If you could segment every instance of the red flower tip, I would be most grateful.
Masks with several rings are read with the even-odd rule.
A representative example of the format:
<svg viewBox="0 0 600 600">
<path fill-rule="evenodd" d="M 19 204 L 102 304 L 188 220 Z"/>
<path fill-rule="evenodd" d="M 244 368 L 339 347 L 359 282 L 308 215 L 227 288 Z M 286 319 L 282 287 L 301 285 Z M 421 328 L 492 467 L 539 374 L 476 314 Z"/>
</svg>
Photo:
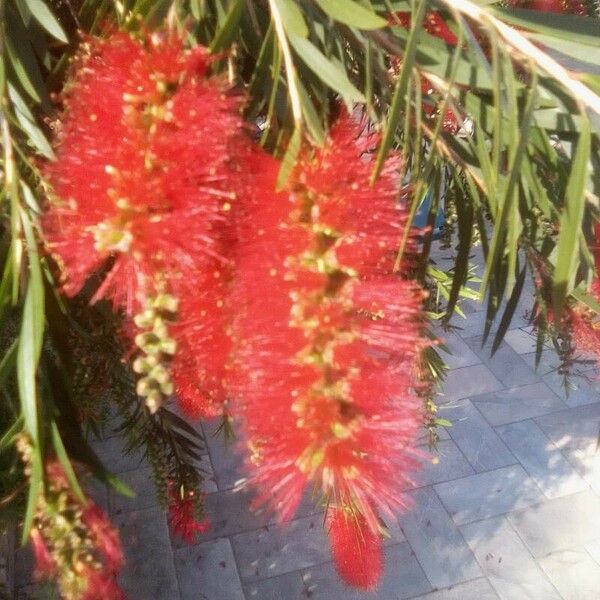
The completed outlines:
<svg viewBox="0 0 600 600">
<path fill-rule="evenodd" d="M 107 517 L 99 507 L 93 503 L 89 503 L 84 510 L 82 516 L 82 520 L 88 529 L 90 537 L 94 540 L 96 550 L 102 555 L 105 565 L 105 571 L 115 573 L 122 567 L 124 560 L 123 553 L 117 531 L 111 524 Z"/>
<path fill-rule="evenodd" d="M 207 517 L 198 522 L 195 515 L 196 509 L 196 503 L 192 492 L 189 492 L 182 498 L 179 488 L 171 483 L 169 491 L 168 518 L 168 523 L 172 533 L 176 536 L 180 537 L 184 542 L 190 545 L 194 543 L 198 534 L 206 532 L 210 527 L 210 523 Z"/>
<path fill-rule="evenodd" d="M 365 519 L 361 514 L 337 508 L 329 508 L 327 515 L 327 526 L 335 565 L 340 577 L 349 585 L 364 590 L 372 590 L 377 586 L 382 576 L 384 563 L 381 536 L 370 529 Z"/>
<path fill-rule="evenodd" d="M 35 567 L 34 576 L 38 579 L 47 579 L 54 575 L 56 571 L 56 564 L 39 530 L 33 527 L 30 532 L 30 537 L 35 563 Z"/>
</svg>

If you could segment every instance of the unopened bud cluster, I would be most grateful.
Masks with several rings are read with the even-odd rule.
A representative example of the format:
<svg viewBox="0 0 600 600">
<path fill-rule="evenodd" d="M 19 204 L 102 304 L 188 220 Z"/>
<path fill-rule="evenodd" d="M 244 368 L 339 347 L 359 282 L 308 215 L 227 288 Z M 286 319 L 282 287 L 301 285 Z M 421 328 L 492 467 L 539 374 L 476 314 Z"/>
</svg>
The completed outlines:
<svg viewBox="0 0 600 600">
<path fill-rule="evenodd" d="M 144 309 L 134 316 L 134 323 L 141 332 L 135 336 L 135 343 L 141 354 L 133 361 L 133 369 L 140 377 L 136 386 L 137 394 L 143 398 L 148 409 L 153 413 L 157 411 L 164 402 L 165 398 L 173 394 L 174 387 L 169 368 L 169 364 L 177 349 L 177 341 L 170 335 L 169 326 L 176 319 L 179 304 L 178 299 L 169 294 L 161 293 L 148 300 Z"/>
</svg>

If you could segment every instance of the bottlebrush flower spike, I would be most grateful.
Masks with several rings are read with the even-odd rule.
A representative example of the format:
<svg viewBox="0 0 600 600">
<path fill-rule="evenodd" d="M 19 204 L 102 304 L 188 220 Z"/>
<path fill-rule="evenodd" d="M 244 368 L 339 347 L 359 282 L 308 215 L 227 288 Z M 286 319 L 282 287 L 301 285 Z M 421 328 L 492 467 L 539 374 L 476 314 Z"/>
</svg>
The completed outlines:
<svg viewBox="0 0 600 600">
<path fill-rule="evenodd" d="M 35 573 L 38 579 L 54 580 L 57 584 L 61 598 L 68 600 L 124 600 L 125 596 L 115 581 L 123 563 L 123 555 L 117 533 L 104 513 L 91 502 L 83 505 L 71 489 L 62 465 L 55 459 L 47 462 L 45 466 L 45 478 L 47 485 L 37 501 L 30 537 L 36 562 Z M 30 466 L 31 446 L 27 438 L 23 435 L 16 443 L 26 468 Z"/>
<path fill-rule="evenodd" d="M 378 510 L 389 513 L 403 502 L 399 494 L 417 463 L 412 445 L 418 428 L 422 422 L 421 401 L 415 394 L 417 361 L 421 350 L 428 344 L 422 333 L 422 290 L 405 275 L 409 263 L 403 262 L 399 273 L 393 273 L 397 247 L 407 225 L 406 194 L 399 182 L 400 157 L 391 155 L 375 185 L 369 183 L 372 166 L 365 157 L 378 140 L 346 116 L 339 120 L 324 148 L 302 155 L 285 192 L 273 199 L 274 169 L 265 168 L 264 186 L 248 209 L 248 232 L 241 229 L 233 301 L 239 311 L 234 322 L 234 336 L 238 341 L 231 371 L 232 389 L 240 398 L 238 412 L 242 417 L 250 455 L 251 480 L 264 492 L 257 501 L 269 503 L 284 520 L 294 513 L 307 482 L 312 480 L 324 497 L 337 506 L 351 506 L 374 535 L 379 531 Z M 253 224 L 265 225 L 252 232 Z"/>
<path fill-rule="evenodd" d="M 198 534 L 207 531 L 211 525 L 206 517 L 199 522 L 196 517 L 196 511 L 198 504 L 193 491 L 184 491 L 182 496 L 182 490 L 172 483 L 169 484 L 168 523 L 173 534 L 179 537 L 188 544 L 193 544 Z"/>
<path fill-rule="evenodd" d="M 354 515 L 350 509 L 330 507 L 327 512 L 326 529 L 330 538 L 331 548 L 336 568 L 343 581 L 352 586 L 365 590 L 372 590 L 380 580 L 383 570 L 383 562 L 382 541 L 380 536 L 369 528 L 364 518 L 360 513 Z"/>
<path fill-rule="evenodd" d="M 238 193 L 247 170 L 241 161 L 249 146 L 239 112 L 240 99 L 228 93 L 224 79 L 205 76 L 209 62 L 205 49 L 185 50 L 181 37 L 154 34 L 138 39 L 117 31 L 106 39 L 88 38 L 73 70 L 73 76 L 64 97 L 65 110 L 57 132 L 56 161 L 46 166 L 46 173 L 58 199 L 49 207 L 43 222 L 48 245 L 63 268 L 65 293 L 75 295 L 90 275 L 106 264 L 109 271 L 91 301 L 106 297 L 135 320 L 138 330 L 131 333 L 139 350 L 135 365 L 140 377 L 137 388 L 151 410 L 156 410 L 175 387 L 185 411 L 192 416 L 219 414 L 225 396 L 222 387 L 224 358 L 229 346 L 225 331 L 228 321 L 223 295 L 230 276 L 231 215 L 236 209 Z M 166 298 L 177 308 L 166 312 L 155 304 Z M 221 282 L 213 279 L 218 272 Z"/>
</svg>

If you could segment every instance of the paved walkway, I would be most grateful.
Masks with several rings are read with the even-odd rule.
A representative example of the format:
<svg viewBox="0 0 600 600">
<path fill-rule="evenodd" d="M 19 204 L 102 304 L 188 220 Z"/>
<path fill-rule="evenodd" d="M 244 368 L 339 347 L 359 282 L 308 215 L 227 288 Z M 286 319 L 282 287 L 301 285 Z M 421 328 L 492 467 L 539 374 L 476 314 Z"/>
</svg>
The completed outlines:
<svg viewBox="0 0 600 600">
<path fill-rule="evenodd" d="M 414 488 L 406 491 L 414 509 L 401 516 L 385 549 L 386 567 L 384 580 L 375 594 L 360 594 L 341 585 L 333 567 L 322 527 L 322 517 L 307 500 L 288 527 L 275 526 L 267 517 L 249 512 L 249 495 L 233 490 L 243 473 L 232 447 L 213 435 L 214 425 L 205 426 L 207 445 L 206 467 L 214 474 L 206 484 L 208 510 L 214 526 L 196 546 L 185 547 L 170 539 L 164 516 L 155 504 L 149 469 L 139 466 L 139 457 L 123 455 L 120 438 L 110 438 L 97 447 L 109 466 L 139 493 L 135 500 L 127 500 L 101 488 L 97 490 L 98 499 L 110 512 L 121 529 L 129 564 L 121 580 L 131 600 L 462 600 L 598 600 L 600 596 L 600 383 L 594 382 L 595 371 L 586 371 L 573 381 L 578 387 L 566 397 L 559 377 L 550 371 L 557 361 L 552 354 L 545 355 L 537 373 L 534 369 L 535 342 L 519 313 L 493 360 L 480 346 L 484 312 L 468 307 L 471 311 L 459 332 L 445 336 L 454 354 L 446 358 L 451 368 L 440 404 L 440 416 L 453 422 L 453 426 L 442 433 L 438 462 L 426 461 Z M 26 561 L 17 560 L 17 582 L 27 582 Z"/>
</svg>

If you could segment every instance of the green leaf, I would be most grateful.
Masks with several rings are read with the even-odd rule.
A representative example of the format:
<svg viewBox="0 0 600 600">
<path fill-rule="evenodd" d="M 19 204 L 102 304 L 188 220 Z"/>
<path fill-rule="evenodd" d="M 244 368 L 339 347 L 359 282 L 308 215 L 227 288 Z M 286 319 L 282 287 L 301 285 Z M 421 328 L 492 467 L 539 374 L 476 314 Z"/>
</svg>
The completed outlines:
<svg viewBox="0 0 600 600">
<path fill-rule="evenodd" d="M 295 129 L 293 134 L 290 140 L 281 164 L 276 184 L 276 190 L 280 191 L 285 185 L 291 172 L 295 165 L 297 157 L 301 147 L 302 133 L 300 129 Z"/>
<path fill-rule="evenodd" d="M 29 279 L 25 298 L 21 328 L 19 338 L 17 361 L 17 377 L 21 406 L 25 420 L 25 427 L 34 445 L 38 443 L 38 418 L 36 373 L 42 346 L 45 320 L 44 309 L 44 289 L 36 241 L 29 217 L 21 210 L 21 220 L 26 239 L 29 265 Z"/>
<path fill-rule="evenodd" d="M 289 39 L 294 49 L 302 60 L 321 81 L 342 95 L 346 103 L 360 102 L 364 102 L 365 99 L 361 92 L 355 88 L 348 78 L 346 73 L 342 67 L 331 61 L 314 45 L 308 40 L 298 36 L 290 34 Z"/>
<path fill-rule="evenodd" d="M 578 241 L 581 234 L 581 227 L 585 206 L 585 183 L 587 179 L 587 169 L 591 147 L 591 128 L 588 119 L 582 121 L 582 127 L 574 157 L 572 162 L 571 171 L 566 189 L 565 205 L 560 220 L 560 233 L 557 246 L 557 255 L 553 278 L 553 308 L 555 312 L 555 318 L 559 320 L 566 296 L 571 292 L 578 251 Z"/>
<path fill-rule="evenodd" d="M 304 19 L 302 12 L 296 3 L 292 0 L 274 0 L 281 15 L 282 20 L 288 35 L 294 35 L 305 39 L 308 35 L 308 28 Z"/>
<path fill-rule="evenodd" d="M 228 48 L 237 37 L 239 33 L 239 25 L 244 7 L 244 0 L 234 0 L 221 27 L 218 31 L 210 46 L 211 52 L 216 53 Z"/>
<path fill-rule="evenodd" d="M 521 27 L 531 31 L 535 31 L 559 38 L 570 40 L 578 43 L 595 46 L 600 46 L 599 26 L 597 20 L 585 16 L 567 15 L 533 10 L 517 9 L 495 9 L 496 16 L 507 22 Z"/>
<path fill-rule="evenodd" d="M 334 19 L 347 25 L 361 29 L 368 30 L 379 29 L 387 25 L 387 21 L 368 8 L 360 5 L 351 0 L 316 0 L 317 4 L 321 7 L 324 12 Z"/>
<path fill-rule="evenodd" d="M 43 0 L 23 0 L 36 20 L 40 23 L 45 30 L 58 40 L 64 43 L 68 43 L 68 39 L 61 25 Z"/>
<path fill-rule="evenodd" d="M 52 441 L 57 457 L 62 465 L 68 480 L 75 495 L 84 503 L 86 502 L 86 498 L 80 486 L 65 448 L 57 425 L 55 421 L 52 421 L 51 426 L 51 431 Z"/>
<path fill-rule="evenodd" d="M 18 92 L 16 88 L 9 83 L 8 88 L 9 97 L 13 104 L 15 115 L 22 129 L 27 135 L 30 142 L 42 155 L 49 159 L 55 158 L 53 151 L 45 136 L 41 130 L 37 125 L 34 116 L 24 100 Z"/>
<path fill-rule="evenodd" d="M 32 456 L 31 473 L 29 479 L 29 489 L 22 531 L 21 544 L 26 545 L 32 525 L 40 493 L 42 489 L 43 473 L 41 454 L 34 449 Z"/>
<path fill-rule="evenodd" d="M 13 444 L 15 440 L 17 435 L 22 431 L 24 421 L 22 416 L 19 416 L 6 432 L 4 434 L 0 440 L 0 452 L 2 452 L 8 448 Z"/>
<path fill-rule="evenodd" d="M 427 2 L 420 2 L 417 7 L 416 13 L 412 20 L 411 30 L 408 36 L 407 44 L 400 76 L 397 81 L 391 105 L 388 114 L 383 137 L 378 152 L 377 157 L 371 179 L 372 183 L 376 180 L 383 166 L 384 161 L 394 141 L 402 110 L 406 101 L 406 95 L 415 57 L 426 6 Z"/>
</svg>

